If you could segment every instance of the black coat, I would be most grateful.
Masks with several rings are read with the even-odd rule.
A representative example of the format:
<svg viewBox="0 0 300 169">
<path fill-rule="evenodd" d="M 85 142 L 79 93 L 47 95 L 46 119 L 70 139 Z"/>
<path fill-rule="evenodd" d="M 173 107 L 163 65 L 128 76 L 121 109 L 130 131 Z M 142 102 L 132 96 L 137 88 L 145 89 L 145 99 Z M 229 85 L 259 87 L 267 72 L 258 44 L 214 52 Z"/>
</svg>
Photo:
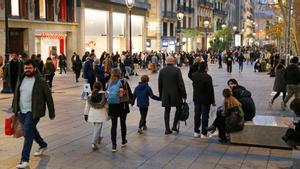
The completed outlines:
<svg viewBox="0 0 300 169">
<path fill-rule="evenodd" d="M 197 62 L 193 64 L 190 68 L 188 75 L 188 76 L 192 81 L 192 77 L 193 73 L 194 73 L 198 70 L 199 66 L 199 62 L 198 64 Z"/>
<path fill-rule="evenodd" d="M 287 85 L 285 81 L 284 76 L 285 69 L 280 69 L 276 71 L 276 75 L 274 84 L 273 89 L 274 91 L 279 92 L 286 92 L 286 85 Z"/>
<path fill-rule="evenodd" d="M 193 101 L 197 104 L 199 104 L 210 105 L 215 103 L 214 90 L 211 76 L 209 75 L 205 72 L 200 72 L 198 71 L 192 74 L 193 88 Z"/>
<path fill-rule="evenodd" d="M 284 77 L 286 82 L 287 82 L 287 84 L 299 85 L 300 81 L 300 72 L 298 66 L 295 64 L 292 64 L 288 65 L 285 71 Z"/>
<path fill-rule="evenodd" d="M 187 96 L 184 83 L 180 69 L 172 65 L 166 65 L 168 66 L 164 68 L 160 71 L 158 80 L 159 94 L 159 95 L 162 100 L 162 106 L 165 107 L 176 107 L 181 105 L 184 99 L 188 98 L 187 97 Z"/>
<path fill-rule="evenodd" d="M 247 90 L 242 86 L 238 86 L 234 88 L 232 92 L 234 97 L 239 100 L 242 105 L 242 106 L 244 113 L 244 117 L 245 121 L 250 121 L 254 118 L 256 113 L 256 109 L 255 104 L 251 96 L 251 92 Z"/>
</svg>

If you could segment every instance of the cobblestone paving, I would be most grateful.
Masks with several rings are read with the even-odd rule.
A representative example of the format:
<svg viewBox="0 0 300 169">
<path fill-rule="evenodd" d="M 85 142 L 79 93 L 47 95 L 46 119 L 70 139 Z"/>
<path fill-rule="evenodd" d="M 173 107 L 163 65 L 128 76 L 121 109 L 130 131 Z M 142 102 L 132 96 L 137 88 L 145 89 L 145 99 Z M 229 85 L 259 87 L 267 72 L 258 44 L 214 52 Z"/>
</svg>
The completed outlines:
<svg viewBox="0 0 300 169">
<path fill-rule="evenodd" d="M 187 126 L 181 125 L 181 132 L 177 135 L 164 136 L 163 109 L 160 102 L 152 101 L 151 102 L 147 123 L 149 130 L 142 135 L 137 134 L 137 129 L 139 118 L 139 113 L 137 107 L 132 107 L 127 119 L 128 137 L 129 144 L 124 148 L 118 145 L 116 154 L 111 152 L 110 129 L 110 122 L 105 123 L 103 133 L 104 139 L 98 151 L 92 152 L 90 143 L 92 130 L 91 125 L 83 120 L 83 110 L 85 102 L 80 100 L 79 96 L 81 89 L 80 85 L 74 85 L 74 75 L 64 75 L 54 80 L 55 89 L 53 94 L 57 116 L 55 120 L 51 121 L 47 118 L 43 118 L 38 125 L 41 134 L 48 143 L 49 148 L 45 153 L 43 157 L 35 157 L 31 156 L 30 168 L 45 169 L 102 169 L 118 168 L 123 169 L 157 169 L 161 168 L 172 169 L 183 169 L 187 168 L 194 169 L 278 169 L 287 168 L 292 165 L 292 151 L 258 147 L 252 147 L 239 145 L 219 144 L 217 138 L 213 137 L 208 139 L 193 138 L 193 119 L 192 84 L 187 76 L 188 68 L 183 66 L 182 70 L 188 95 L 188 103 L 190 103 L 191 115 L 187 123 Z M 280 100 L 278 99 L 274 105 L 272 110 L 267 110 L 267 103 L 271 96 L 274 79 L 266 75 L 266 73 L 254 73 L 251 65 L 245 67 L 245 72 L 241 73 L 237 72 L 237 65 L 234 66 L 234 72 L 231 74 L 226 73 L 224 68 L 219 70 L 216 65 L 210 65 L 209 72 L 213 77 L 213 81 L 215 86 L 215 94 L 218 106 L 222 104 L 222 97 L 221 93 L 222 89 L 226 87 L 226 83 L 229 78 L 236 78 L 240 84 L 244 86 L 252 92 L 257 108 L 257 114 L 274 115 L 286 116 L 292 113 L 280 112 Z M 14 168 L 19 160 L 22 147 L 23 139 L 16 139 L 9 137 L 3 135 L 3 119 L 10 115 L 2 111 L 9 106 L 12 98 L 7 95 L 0 94 L 0 169 L 7 169 Z M 150 84 L 157 95 L 157 74 L 150 74 Z M 132 77 L 129 81 L 133 89 L 139 81 L 138 77 Z M 142 70 L 139 74 L 147 74 L 150 72 Z M 32 151 L 36 150 L 38 147 L 34 144 Z M 210 122 L 215 117 L 211 114 Z M 117 143 L 121 143 L 119 138 Z M 120 137 L 120 130 L 118 134 Z"/>
</svg>

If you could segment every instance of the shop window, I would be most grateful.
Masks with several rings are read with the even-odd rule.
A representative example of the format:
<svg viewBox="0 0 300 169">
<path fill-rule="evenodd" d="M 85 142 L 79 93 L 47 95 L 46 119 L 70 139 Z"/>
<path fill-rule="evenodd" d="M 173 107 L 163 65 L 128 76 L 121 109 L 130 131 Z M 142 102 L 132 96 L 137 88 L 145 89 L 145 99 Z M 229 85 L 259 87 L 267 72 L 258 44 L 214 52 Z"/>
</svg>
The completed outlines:
<svg viewBox="0 0 300 169">
<path fill-rule="evenodd" d="M 171 23 L 170 26 L 170 36 L 174 36 L 174 23 Z"/>
<path fill-rule="evenodd" d="M 163 36 L 167 36 L 167 32 L 168 28 L 167 22 L 164 22 L 163 25 Z"/>
</svg>

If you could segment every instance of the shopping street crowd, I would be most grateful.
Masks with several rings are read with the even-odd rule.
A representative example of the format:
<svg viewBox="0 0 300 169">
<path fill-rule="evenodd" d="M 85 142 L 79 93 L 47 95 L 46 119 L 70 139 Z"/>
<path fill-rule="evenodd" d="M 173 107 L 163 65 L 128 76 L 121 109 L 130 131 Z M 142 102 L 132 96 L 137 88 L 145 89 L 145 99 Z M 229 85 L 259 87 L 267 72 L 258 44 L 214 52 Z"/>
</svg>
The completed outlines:
<svg viewBox="0 0 300 169">
<path fill-rule="evenodd" d="M 91 148 L 96 151 L 102 139 L 102 129 L 106 121 L 111 121 L 111 134 L 112 152 L 117 151 L 117 125 L 120 118 L 121 134 L 121 146 L 124 147 L 128 144 L 126 122 L 127 115 L 130 111 L 130 105 L 137 105 L 140 112 L 140 119 L 137 132 L 142 135 L 147 129 L 147 115 L 150 108 L 150 98 L 161 102 L 164 112 L 165 134 L 179 133 L 178 122 L 186 120 L 184 116 L 187 112 L 182 105 L 186 105 L 187 94 L 180 67 L 185 65 L 190 67 L 188 75 L 193 85 L 194 119 L 194 137 L 206 139 L 217 130 L 221 143 L 228 143 L 228 134 L 242 130 L 245 121 L 250 121 L 255 117 L 256 109 L 251 92 L 238 83 L 237 79 L 229 79 L 227 83 L 228 88 L 224 89 L 222 94 L 224 98 L 223 105 L 217 108 L 217 116 L 212 125 L 208 127 L 209 113 L 212 106 L 216 106 L 213 80 L 208 71 L 208 63 L 218 62 L 220 70 L 226 63 L 228 73 L 232 73 L 232 65 L 236 61 L 239 65 L 239 72 L 242 73 L 244 62 L 254 64 L 254 70 L 263 71 L 265 66 L 261 62 L 268 62 L 270 75 L 275 77 L 274 90 L 278 93 L 287 91 L 288 95 L 282 103 L 282 108 L 287 109 L 286 104 L 294 94 L 295 98 L 290 107 L 298 117 L 300 113 L 300 105 L 299 90 L 300 79 L 299 62 L 297 57 L 292 58 L 286 69 L 277 52 L 266 54 L 258 49 L 248 49 L 243 47 L 225 51 L 199 51 L 188 53 L 182 51 L 178 53 L 154 52 L 155 51 L 131 54 L 126 52 L 111 54 L 105 52 L 100 56 L 96 56 L 94 50 L 85 53 L 82 58 L 74 52 L 71 58 L 71 67 L 76 77 L 76 83 L 81 75 L 89 85 L 91 90 L 87 96 L 84 110 L 83 119 L 88 122 L 93 123 L 93 133 L 91 143 Z M 10 86 L 14 93 L 14 98 L 12 104 L 13 112 L 20 121 L 24 134 L 24 143 L 20 162 L 16 168 L 26 168 L 29 164 L 31 148 L 34 140 L 41 147 L 32 155 L 41 156 L 48 146 L 37 130 L 37 125 L 40 119 L 45 116 L 46 106 L 50 120 L 55 120 L 55 108 L 51 92 L 53 78 L 58 66 L 60 73 L 67 71 L 67 58 L 63 53 L 56 59 L 48 57 L 44 65 L 40 55 L 34 55 L 29 59 L 23 58 L 11 53 L 10 60 L 5 67 L 4 79 Z M 132 76 L 138 76 L 136 69 L 148 69 L 154 73 L 158 72 L 158 95 L 154 94 L 148 83 L 150 78 L 146 75 L 140 75 L 140 81 L 132 92 L 128 82 Z M 291 125 L 283 139 L 294 148 L 299 143 L 300 127 L 299 123 L 295 123 L 295 127 Z M 170 114 L 172 106 L 176 108 L 175 115 L 172 126 L 170 126 Z M 270 107 L 279 94 L 270 101 Z"/>
</svg>

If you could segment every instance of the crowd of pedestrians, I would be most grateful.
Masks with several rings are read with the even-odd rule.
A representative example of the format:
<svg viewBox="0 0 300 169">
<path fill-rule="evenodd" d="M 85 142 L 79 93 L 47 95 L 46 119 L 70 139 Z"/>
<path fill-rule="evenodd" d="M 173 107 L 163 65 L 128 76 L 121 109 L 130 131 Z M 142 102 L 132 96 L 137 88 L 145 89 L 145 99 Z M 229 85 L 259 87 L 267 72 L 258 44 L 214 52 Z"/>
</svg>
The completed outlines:
<svg viewBox="0 0 300 169">
<path fill-rule="evenodd" d="M 165 135 L 179 132 L 178 125 L 182 104 L 186 103 L 187 93 L 180 67 L 184 65 L 189 66 L 188 76 L 192 82 L 193 86 L 194 118 L 194 137 L 207 138 L 218 129 L 220 142 L 224 143 L 228 142 L 227 133 L 235 132 L 242 130 L 244 121 L 250 121 L 255 117 L 256 111 L 255 104 L 252 98 L 252 93 L 238 83 L 236 79 L 229 79 L 227 83 L 228 87 L 223 90 L 224 103 L 217 110 L 217 116 L 212 125 L 208 127 L 209 115 L 211 106 L 216 106 L 214 84 L 208 69 L 208 62 L 214 64 L 217 60 L 220 70 L 226 62 L 228 74 L 232 72 L 232 66 L 236 61 L 239 65 L 239 72 L 243 73 L 243 64 L 248 61 L 256 66 L 257 60 L 262 56 L 254 56 L 260 52 L 247 50 L 243 48 L 237 48 L 232 50 L 211 52 L 212 51 L 198 51 L 189 53 L 181 52 L 176 53 L 154 52 L 144 52 L 132 54 L 126 52 L 111 54 L 104 52 L 97 57 L 94 50 L 85 53 L 82 59 L 75 51 L 71 59 L 72 68 L 77 83 L 81 75 L 89 85 L 92 91 L 87 98 L 83 114 L 84 120 L 93 124 L 93 134 L 91 144 L 92 150 L 97 150 L 102 138 L 102 129 L 106 121 L 111 120 L 111 133 L 112 152 L 117 151 L 117 134 L 118 120 L 120 120 L 121 132 L 121 147 L 128 145 L 126 119 L 132 105 L 136 104 L 140 112 L 140 119 L 137 132 L 142 135 L 147 129 L 147 115 L 150 108 L 149 98 L 160 101 L 164 111 Z M 47 105 L 50 119 L 55 119 L 54 105 L 51 93 L 52 83 L 56 70 L 56 65 L 51 57 L 47 57 L 45 65 L 39 55 L 34 55 L 29 59 L 19 58 L 17 54 L 12 54 L 6 70 L 6 77 L 14 93 L 14 98 L 12 106 L 14 113 L 20 117 L 25 137 L 21 160 L 17 167 L 24 168 L 28 166 L 30 150 L 34 139 L 41 147 L 33 154 L 37 156 L 42 155 L 47 148 L 47 144 L 39 134 L 36 126 L 41 117 L 45 116 L 45 110 Z M 270 67 L 270 74 L 274 73 L 276 77 L 274 87 L 276 94 L 269 103 L 270 107 L 282 91 L 283 95 L 282 109 L 286 109 L 286 104 L 293 95 L 298 99 L 300 90 L 300 74 L 298 64 L 298 57 L 293 57 L 286 69 L 281 61 L 273 61 Z M 154 94 L 149 83 L 149 76 L 143 74 L 133 93 L 128 81 L 133 76 L 138 76 L 136 69 L 149 69 L 154 74 L 160 69 L 158 76 L 158 97 Z M 62 53 L 58 58 L 58 65 L 61 73 L 66 72 L 67 64 L 67 57 Z M 170 126 L 170 115 L 172 107 L 176 108 L 172 126 Z M 287 135 L 285 139 L 292 140 L 294 136 Z M 297 115 L 298 110 L 294 103 L 293 109 Z M 294 135 L 296 131 L 288 131 Z"/>
</svg>

